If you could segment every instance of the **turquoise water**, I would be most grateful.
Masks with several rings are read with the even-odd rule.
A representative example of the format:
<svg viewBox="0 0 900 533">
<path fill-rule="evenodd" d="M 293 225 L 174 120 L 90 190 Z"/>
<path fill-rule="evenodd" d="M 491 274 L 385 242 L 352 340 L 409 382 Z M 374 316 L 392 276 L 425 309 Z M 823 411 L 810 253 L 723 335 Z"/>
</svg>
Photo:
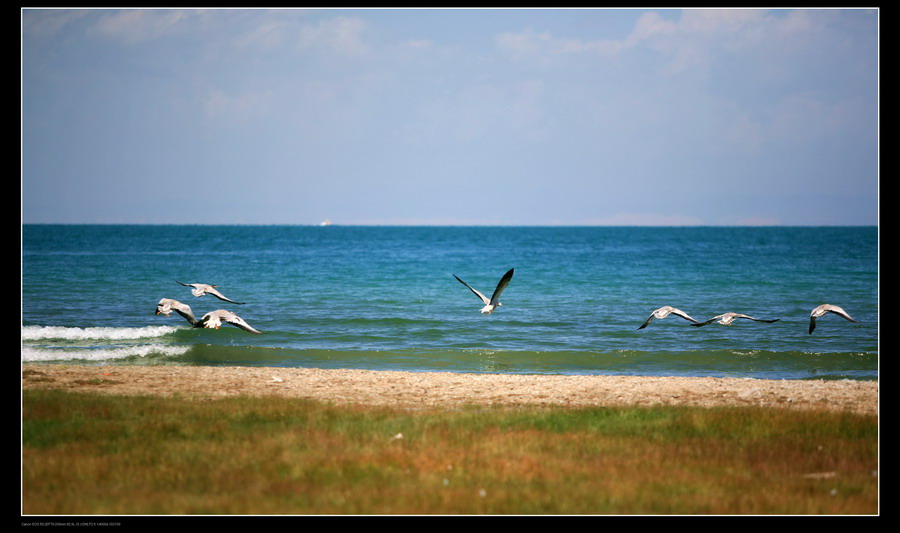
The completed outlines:
<svg viewBox="0 0 900 533">
<path fill-rule="evenodd" d="M 466 227 L 27 225 L 22 227 L 22 361 L 53 362 L 267 366 L 469 372 L 713 376 L 782 379 L 878 379 L 878 229 L 874 227 Z M 155 316 L 155 307 L 160 298 L 174 298 L 190 305 L 197 316 L 220 307 L 235 312 L 264 334 L 254 335 L 227 325 L 218 330 L 195 329 L 177 315 Z M 772 324 L 740 320 L 730 327 L 713 324 L 697 329 L 674 315 L 637 330 L 653 309 L 665 305 L 676 306 L 701 321 L 729 310 L 780 321 Z M 495 314 L 483 318 L 480 301 L 453 278 L 453 273 L 488 295 L 505 271 L 514 267 L 516 272 Z M 832 314 L 821 319 L 814 334 L 807 334 L 810 310 L 822 302 L 840 305 L 862 324 L 856 325 Z M 233 305 L 208 295 L 198 298 L 174 281 L 215 283 L 225 295 L 246 305 Z"/>
</svg>

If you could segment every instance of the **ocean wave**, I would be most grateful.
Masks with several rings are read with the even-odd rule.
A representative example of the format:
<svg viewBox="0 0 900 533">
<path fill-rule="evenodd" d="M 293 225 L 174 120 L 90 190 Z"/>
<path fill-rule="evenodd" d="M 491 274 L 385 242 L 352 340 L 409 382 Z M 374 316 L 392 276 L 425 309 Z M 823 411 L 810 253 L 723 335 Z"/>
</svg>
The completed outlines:
<svg viewBox="0 0 900 533">
<path fill-rule="evenodd" d="M 184 328 L 168 326 L 150 326 L 135 328 L 105 327 L 85 327 L 87 328 L 52 326 L 23 326 L 21 333 L 23 341 L 64 340 L 129 340 L 161 337 L 170 334 Z"/>
<path fill-rule="evenodd" d="M 143 358 L 152 355 L 167 357 L 181 356 L 189 350 L 190 346 L 169 346 L 152 344 L 146 345 L 97 349 L 77 349 L 73 350 L 40 348 L 23 346 L 21 352 L 23 362 L 79 361 L 102 361 L 117 360 L 135 357 Z"/>
</svg>

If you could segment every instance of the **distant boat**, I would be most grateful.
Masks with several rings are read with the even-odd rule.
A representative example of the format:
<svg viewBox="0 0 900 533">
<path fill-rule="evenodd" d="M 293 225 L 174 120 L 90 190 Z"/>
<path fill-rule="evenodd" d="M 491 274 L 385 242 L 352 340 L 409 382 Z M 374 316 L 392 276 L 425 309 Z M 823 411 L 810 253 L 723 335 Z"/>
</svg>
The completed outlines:
<svg viewBox="0 0 900 533">
<path fill-rule="evenodd" d="M 330 226 L 332 223 L 330 219 L 326 219 L 318 224 L 320 225 L 318 226 Z"/>
</svg>

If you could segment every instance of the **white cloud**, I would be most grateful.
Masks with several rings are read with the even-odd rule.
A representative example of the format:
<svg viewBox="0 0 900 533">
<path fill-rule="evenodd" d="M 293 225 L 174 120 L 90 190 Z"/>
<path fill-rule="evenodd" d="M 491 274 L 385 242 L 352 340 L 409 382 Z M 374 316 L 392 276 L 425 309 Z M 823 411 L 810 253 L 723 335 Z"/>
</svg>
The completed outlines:
<svg viewBox="0 0 900 533">
<path fill-rule="evenodd" d="M 500 50 L 516 58 L 527 58 L 548 59 L 544 56 L 591 53 L 605 56 L 614 55 L 620 51 L 622 44 L 611 40 L 596 40 L 592 41 L 574 38 L 554 37 L 548 32 L 536 32 L 529 29 L 518 33 L 508 32 L 495 36 L 494 42 Z"/>
<path fill-rule="evenodd" d="M 628 48 L 647 41 L 658 38 L 672 35 L 677 32 L 677 23 L 665 20 L 657 12 L 649 12 L 641 15 L 635 25 L 634 29 L 623 42 L 623 47 Z"/>
<path fill-rule="evenodd" d="M 283 44 L 286 40 L 291 28 L 287 22 L 276 20 L 265 20 L 259 24 L 240 34 L 237 38 L 236 42 L 239 47 L 256 47 L 266 49 L 271 49 L 276 48 Z"/>
<path fill-rule="evenodd" d="M 555 35 L 548 31 L 536 31 L 530 28 L 517 32 L 504 32 L 495 37 L 495 46 L 517 59 L 528 59 L 539 62 L 563 54 L 593 54 L 597 56 L 614 56 L 630 50 L 643 48 L 654 51 L 668 62 L 663 72 L 676 73 L 699 67 L 705 68 L 722 56 L 723 51 L 767 57 L 769 63 L 779 64 L 795 53 L 816 51 L 815 44 L 828 36 L 828 23 L 833 20 L 828 10 L 795 10 L 782 12 L 762 9 L 727 9 L 684 9 L 677 20 L 668 20 L 655 11 L 643 13 L 636 21 L 630 33 L 622 40 L 604 39 L 579 39 Z"/>
<path fill-rule="evenodd" d="M 772 20 L 765 10 L 736 8 L 738 9 L 685 9 L 677 25 L 679 33 L 699 35 L 732 35 L 741 34 L 747 29 Z"/>
<path fill-rule="evenodd" d="M 348 56 L 364 56 L 370 52 L 370 47 L 363 38 L 366 27 L 365 21 L 357 17 L 340 16 L 330 19 L 323 20 L 315 24 L 303 25 L 299 30 L 299 46 L 301 50 L 322 49 L 336 52 Z"/>
<path fill-rule="evenodd" d="M 68 10 L 46 9 L 24 9 L 22 23 L 23 27 L 23 34 L 27 36 L 40 37 L 45 38 L 56 34 L 63 29 L 74 22 L 87 16 L 91 10 L 79 9 Z"/>
<path fill-rule="evenodd" d="M 159 9 L 125 9 L 110 12 L 101 16 L 90 30 L 94 33 L 118 40 L 128 44 L 135 44 L 157 39 L 161 37 L 186 28 L 188 19 L 203 14 L 203 10 Z"/>
<path fill-rule="evenodd" d="M 482 17 L 476 9 L 453 22 L 428 9 L 397 19 L 376 10 L 104 10 L 31 10 L 23 17 L 24 77 L 30 89 L 26 104 L 27 168 L 56 166 L 42 174 L 64 177 L 74 172 L 70 153 L 95 161 L 119 138 L 117 124 L 139 125 L 142 132 L 165 127 L 155 135 L 171 147 L 173 167 L 202 167 L 211 175 L 258 166 L 260 182 L 282 184 L 302 174 L 305 197 L 322 198 L 346 183 L 335 196 L 348 205 L 396 202 L 396 217 L 442 223 L 478 219 L 479 210 L 467 211 L 433 191 L 451 180 L 488 200 L 503 190 L 509 202 L 496 204 L 496 223 L 542 220 L 603 225 L 696 225 L 722 222 L 723 194 L 730 194 L 729 207 L 746 205 L 747 194 L 776 198 L 787 189 L 809 191 L 811 181 L 832 197 L 842 196 L 848 172 L 868 176 L 877 135 L 877 18 L 844 11 L 697 10 L 620 13 L 608 18 L 600 11 L 579 19 L 525 10 L 514 17 Z M 742 224 L 794 223 L 793 205 L 776 209 L 759 200 L 751 208 L 726 211 Z M 125 146 L 139 156 L 149 144 L 131 140 Z M 102 135 L 75 135 L 100 122 Z M 63 149 L 38 150 L 60 139 Z M 38 125 L 56 123 L 49 137 Z M 418 211 L 423 198 L 431 199 L 427 212 Z M 381 214 L 356 214 L 377 223 Z M 349 213 L 322 214 L 348 220 Z"/>
</svg>

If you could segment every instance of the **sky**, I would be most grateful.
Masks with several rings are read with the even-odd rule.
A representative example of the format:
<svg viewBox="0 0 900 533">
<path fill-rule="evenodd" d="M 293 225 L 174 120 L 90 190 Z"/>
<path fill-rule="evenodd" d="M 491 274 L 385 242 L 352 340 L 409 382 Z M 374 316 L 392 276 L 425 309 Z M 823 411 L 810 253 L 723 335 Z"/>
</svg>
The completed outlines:
<svg viewBox="0 0 900 533">
<path fill-rule="evenodd" d="M 875 9 L 25 9 L 21 10 L 21 222 L 26 223 L 251 224 L 445 225 L 878 225 L 879 172 L 879 11 Z"/>
</svg>

